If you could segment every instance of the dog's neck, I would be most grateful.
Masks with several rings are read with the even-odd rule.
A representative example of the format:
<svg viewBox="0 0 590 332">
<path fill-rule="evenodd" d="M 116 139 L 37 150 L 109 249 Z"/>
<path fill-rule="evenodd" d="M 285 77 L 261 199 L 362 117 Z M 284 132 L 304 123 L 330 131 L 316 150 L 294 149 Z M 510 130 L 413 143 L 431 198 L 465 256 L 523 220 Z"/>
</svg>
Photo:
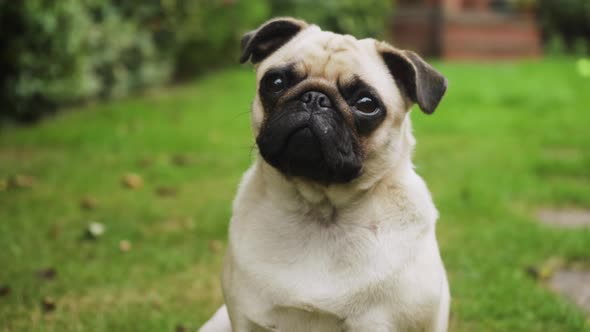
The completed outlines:
<svg viewBox="0 0 590 332">
<path fill-rule="evenodd" d="M 342 211 L 364 200 L 377 188 L 383 186 L 400 186 L 399 180 L 406 178 L 407 172 L 414 172 L 411 157 L 414 145 L 414 139 L 411 132 L 411 125 L 408 119 L 401 128 L 401 140 L 392 140 L 378 155 L 368 156 L 366 163 L 365 172 L 358 178 L 346 184 L 334 184 L 326 185 L 300 178 L 292 178 L 284 175 L 264 161 L 260 156 L 256 162 L 256 166 L 259 170 L 258 174 L 262 175 L 263 186 L 269 198 L 283 209 L 295 212 L 310 213 L 323 223 L 332 223 Z"/>
</svg>

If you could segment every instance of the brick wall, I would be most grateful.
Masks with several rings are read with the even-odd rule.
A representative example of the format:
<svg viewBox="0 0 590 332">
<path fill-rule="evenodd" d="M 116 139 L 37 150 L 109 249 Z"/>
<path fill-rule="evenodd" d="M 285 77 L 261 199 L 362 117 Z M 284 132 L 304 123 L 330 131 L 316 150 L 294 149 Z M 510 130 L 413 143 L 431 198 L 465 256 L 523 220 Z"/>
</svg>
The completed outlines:
<svg viewBox="0 0 590 332">
<path fill-rule="evenodd" d="M 441 56 L 446 59 L 499 59 L 532 58 L 541 56 L 542 51 L 539 30 L 531 17 L 524 16 L 478 15 L 470 15 L 462 14 L 458 16 L 447 16 L 441 32 Z"/>
<path fill-rule="evenodd" d="M 427 0 L 422 2 L 401 2 L 398 6 L 391 26 L 392 30 L 392 41 L 396 47 L 413 50 L 425 56 L 440 56 L 446 59 L 506 59 L 539 57 L 542 53 L 540 33 L 533 16 L 514 13 L 502 13 L 490 11 L 489 0 L 447 0 L 442 3 L 435 0 Z"/>
</svg>

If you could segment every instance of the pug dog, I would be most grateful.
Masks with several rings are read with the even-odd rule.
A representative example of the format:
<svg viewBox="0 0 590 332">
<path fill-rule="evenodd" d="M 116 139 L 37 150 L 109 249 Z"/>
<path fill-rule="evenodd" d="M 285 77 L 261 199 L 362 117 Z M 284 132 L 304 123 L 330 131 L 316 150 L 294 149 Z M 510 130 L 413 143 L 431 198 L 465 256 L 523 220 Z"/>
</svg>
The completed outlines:
<svg viewBox="0 0 590 332">
<path fill-rule="evenodd" d="M 276 18 L 243 36 L 241 62 L 251 61 L 256 67 L 257 92 L 251 108 L 251 125 L 258 149 L 256 160 L 242 178 L 233 206 L 233 214 L 229 229 L 229 240 L 222 273 L 222 286 L 225 303 L 199 331 L 204 332 L 243 332 L 266 331 L 295 332 L 336 332 L 447 331 L 450 297 L 447 279 L 435 235 L 435 225 L 438 214 L 424 181 L 416 174 L 411 158 L 414 144 L 409 113 L 413 103 L 428 115 L 435 111 L 447 88 L 447 79 L 413 52 L 397 49 L 384 42 L 323 31 L 317 26 L 292 18 Z"/>
</svg>

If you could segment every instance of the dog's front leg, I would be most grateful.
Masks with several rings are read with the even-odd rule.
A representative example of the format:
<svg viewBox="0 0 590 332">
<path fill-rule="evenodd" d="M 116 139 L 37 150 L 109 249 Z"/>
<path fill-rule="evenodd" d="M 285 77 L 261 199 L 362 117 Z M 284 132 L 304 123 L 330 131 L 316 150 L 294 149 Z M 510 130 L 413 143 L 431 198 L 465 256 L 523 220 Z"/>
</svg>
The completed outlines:
<svg viewBox="0 0 590 332">
<path fill-rule="evenodd" d="M 203 325 L 197 332 L 251 332 L 268 331 L 252 323 L 244 316 L 237 314 L 233 315 L 231 322 L 229 317 L 228 312 L 226 304 L 219 308 L 212 318 Z"/>
<path fill-rule="evenodd" d="M 232 332 L 230 320 L 228 314 L 226 305 L 222 305 L 217 311 L 210 320 L 205 323 L 199 330 L 198 332 Z"/>
</svg>

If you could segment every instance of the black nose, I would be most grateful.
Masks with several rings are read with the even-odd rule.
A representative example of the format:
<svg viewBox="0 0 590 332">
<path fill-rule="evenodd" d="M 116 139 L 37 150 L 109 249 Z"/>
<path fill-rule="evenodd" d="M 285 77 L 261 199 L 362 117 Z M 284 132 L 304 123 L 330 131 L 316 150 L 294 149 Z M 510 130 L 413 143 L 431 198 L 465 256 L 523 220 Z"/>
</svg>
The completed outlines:
<svg viewBox="0 0 590 332">
<path fill-rule="evenodd" d="M 332 104 L 328 96 L 320 92 L 316 91 L 306 91 L 299 99 L 311 109 L 318 108 L 333 108 Z"/>
</svg>

